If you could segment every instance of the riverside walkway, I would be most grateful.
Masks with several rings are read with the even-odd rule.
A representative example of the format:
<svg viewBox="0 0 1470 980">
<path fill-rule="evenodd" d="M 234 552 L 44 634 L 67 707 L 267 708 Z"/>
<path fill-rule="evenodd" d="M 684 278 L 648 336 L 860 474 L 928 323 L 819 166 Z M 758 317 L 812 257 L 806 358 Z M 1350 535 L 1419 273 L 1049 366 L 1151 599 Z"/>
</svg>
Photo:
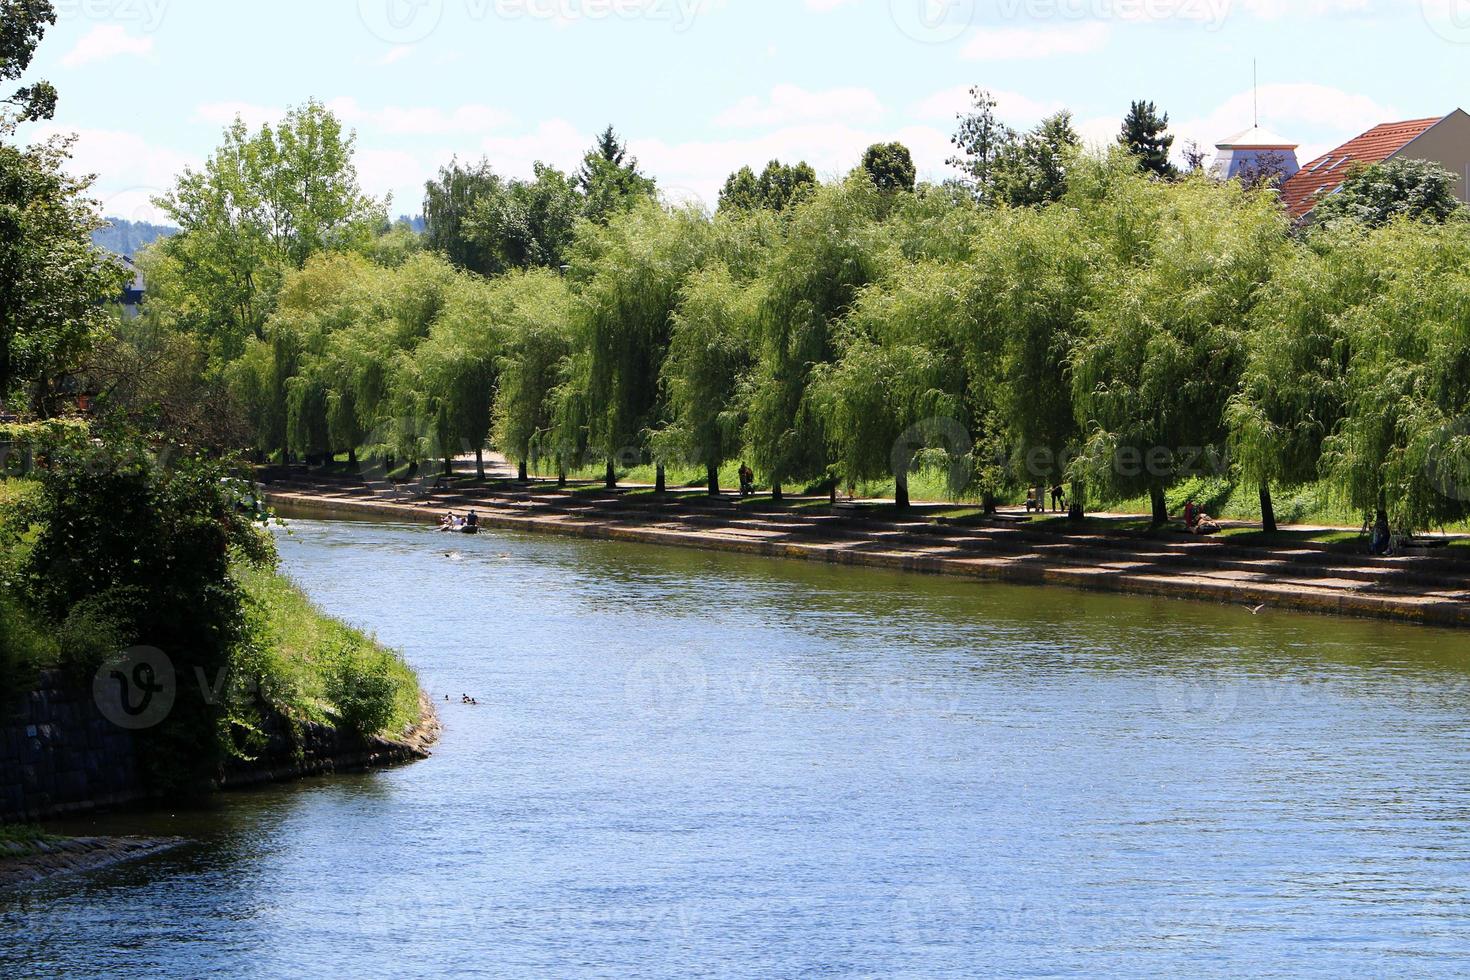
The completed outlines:
<svg viewBox="0 0 1470 980">
<path fill-rule="evenodd" d="M 660 495 L 579 486 L 565 491 L 544 483 L 457 483 L 447 488 L 370 483 L 356 477 L 277 469 L 262 473 L 262 487 L 270 504 L 320 516 L 434 523 L 447 511 L 478 510 L 483 527 L 698 548 L 1031 584 L 1042 584 L 1334 614 L 1386 618 L 1439 626 L 1470 626 L 1470 561 L 1451 554 L 1372 558 L 1362 546 L 1301 542 L 1243 543 L 1227 537 L 1200 538 L 1168 531 L 1143 534 L 1095 521 L 1079 529 L 1062 520 L 1029 522 L 1022 514 L 956 522 L 938 515 L 953 506 L 920 505 L 900 515 L 890 508 L 832 507 L 823 499 L 714 498 L 686 490 Z"/>
</svg>

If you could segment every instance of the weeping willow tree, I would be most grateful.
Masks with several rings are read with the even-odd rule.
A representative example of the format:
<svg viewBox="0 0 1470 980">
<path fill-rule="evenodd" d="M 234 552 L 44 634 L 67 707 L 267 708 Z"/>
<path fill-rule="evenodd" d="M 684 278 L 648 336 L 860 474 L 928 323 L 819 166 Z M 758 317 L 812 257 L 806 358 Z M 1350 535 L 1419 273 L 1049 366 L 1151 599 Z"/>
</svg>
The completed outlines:
<svg viewBox="0 0 1470 980">
<path fill-rule="evenodd" d="M 974 376 L 994 375 L 993 389 L 996 412 L 1005 422 L 1011 472 L 1038 491 L 1073 478 L 1072 516 L 1081 517 L 1086 499 L 1084 480 L 1071 464 L 1079 456 L 1084 434 L 1073 404 L 1072 352 L 1079 341 L 1096 276 L 1106 267 L 1106 258 L 1074 208 L 1057 207 L 1042 209 L 998 210 L 976 237 L 975 313 L 966 336 L 966 351 Z"/>
<path fill-rule="evenodd" d="M 710 219 L 694 207 L 669 211 L 652 202 L 644 202 L 604 226 L 585 224 L 573 250 L 572 275 L 576 284 L 574 314 L 579 342 L 591 354 L 580 376 L 568 380 L 585 383 L 582 393 L 588 444 L 606 459 L 608 487 L 616 486 L 618 461 L 631 462 L 645 453 L 649 434 L 665 420 L 659 380 L 672 329 L 674 308 L 685 279 L 702 264 L 710 243 Z M 659 491 L 663 491 L 664 469 L 659 466 Z"/>
<path fill-rule="evenodd" d="M 828 479 L 828 439 L 821 415 L 807 396 L 812 373 L 837 355 L 835 325 L 855 300 L 860 289 L 875 279 L 882 268 L 882 230 L 877 220 L 880 209 L 892 206 L 861 173 L 840 184 L 824 186 L 789 212 L 782 241 L 769 252 L 757 287 L 760 298 L 753 339 L 756 365 L 740 392 L 747 416 L 743 437 L 757 468 L 767 475 L 778 500 L 787 481 Z"/>
<path fill-rule="evenodd" d="M 432 419 L 435 438 L 444 457 L 444 474 L 452 475 L 452 457 L 462 450 L 474 453 L 478 480 L 486 476 L 484 454 L 490 430 L 498 363 L 506 339 L 502 321 L 496 314 L 495 287 L 477 280 L 465 280 L 450 295 L 424 340 L 406 357 L 400 372 L 399 385 L 405 406 L 421 418 Z"/>
<path fill-rule="evenodd" d="M 1238 394 L 1231 400 L 1227 412 L 1234 458 L 1240 476 L 1260 488 L 1263 524 L 1268 532 L 1277 530 L 1271 486 L 1302 486 L 1319 479 L 1324 440 L 1334 433 L 1348 409 L 1350 372 L 1355 352 L 1351 316 L 1381 292 L 1380 256 L 1364 261 L 1369 242 L 1362 228 L 1347 227 L 1314 236 L 1285 256 L 1250 320 L 1246 362 Z"/>
<path fill-rule="evenodd" d="M 1346 414 L 1336 431 L 1324 441 L 1322 469 L 1331 487 L 1349 504 L 1365 512 L 1381 512 L 1397 526 L 1416 531 L 1470 516 L 1470 225 L 1460 223 L 1438 226 L 1403 221 L 1371 234 L 1358 255 L 1383 281 L 1381 294 L 1347 312 L 1344 323 L 1353 348 L 1346 379 Z"/>
<path fill-rule="evenodd" d="M 1286 220 L 1274 198 L 1201 178 L 1170 185 L 1148 179 L 1115 158 L 1075 169 L 1065 203 L 1077 209 L 1103 260 L 1082 334 L 1073 350 L 1073 405 L 1088 431 L 1080 470 L 1120 496 L 1148 492 L 1156 525 L 1168 521 L 1165 491 L 1181 478 L 1204 475 L 1223 476 L 1227 472 L 1225 407 L 1238 385 L 1246 354 L 1246 322 L 1286 243 Z"/>
<path fill-rule="evenodd" d="M 865 288 L 851 314 L 841 324 L 837 336 L 838 359 L 816 366 L 812 375 L 810 400 L 821 420 L 840 475 L 851 488 L 860 481 L 891 476 L 895 480 L 898 509 L 910 507 L 909 476 L 918 462 L 943 468 L 949 493 L 957 498 L 975 481 L 974 432 L 977 415 L 970 400 L 985 392 L 968 373 L 962 338 L 973 336 L 972 269 L 967 263 L 924 262 L 900 265 L 881 283 Z"/>
<path fill-rule="evenodd" d="M 719 471 L 740 449 L 740 433 L 744 419 L 738 397 L 740 379 L 749 369 L 751 361 L 750 337 L 755 314 L 756 297 L 748 285 L 736 282 L 722 263 L 695 274 L 685 287 L 674 320 L 669 352 L 662 369 L 669 421 L 653 438 L 655 456 L 661 460 L 677 459 L 705 467 L 709 495 L 719 496 Z"/>
<path fill-rule="evenodd" d="M 563 365 L 571 351 L 572 338 L 568 323 L 570 298 L 564 279 L 546 270 L 512 274 L 497 285 L 498 315 L 504 325 L 504 343 L 498 364 L 499 386 L 495 404 L 493 429 L 496 446 L 518 465 L 520 481 L 529 479 L 529 465 L 545 456 L 556 458 L 543 443 L 553 426 L 555 405 L 552 399 Z"/>
</svg>

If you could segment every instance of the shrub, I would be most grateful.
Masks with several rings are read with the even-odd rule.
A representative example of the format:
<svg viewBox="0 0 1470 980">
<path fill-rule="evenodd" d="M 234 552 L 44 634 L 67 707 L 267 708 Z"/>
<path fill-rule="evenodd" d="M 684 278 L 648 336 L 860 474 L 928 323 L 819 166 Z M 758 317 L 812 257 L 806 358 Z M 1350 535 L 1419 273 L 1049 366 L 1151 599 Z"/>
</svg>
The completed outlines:
<svg viewBox="0 0 1470 980">
<path fill-rule="evenodd" d="M 335 707 L 338 718 L 344 726 L 362 736 L 372 736 L 386 730 L 395 716 L 398 691 L 397 666 L 389 655 L 347 628 L 338 628 L 324 641 L 318 657 L 326 672 L 326 695 Z"/>
</svg>

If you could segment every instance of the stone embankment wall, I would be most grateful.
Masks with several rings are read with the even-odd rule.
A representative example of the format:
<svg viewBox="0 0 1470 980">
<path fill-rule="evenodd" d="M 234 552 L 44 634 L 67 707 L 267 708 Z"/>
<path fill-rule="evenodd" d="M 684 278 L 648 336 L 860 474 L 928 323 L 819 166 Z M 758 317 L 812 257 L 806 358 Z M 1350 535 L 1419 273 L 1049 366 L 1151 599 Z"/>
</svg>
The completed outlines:
<svg viewBox="0 0 1470 980">
<path fill-rule="evenodd" d="M 43 674 L 34 690 L 0 705 L 0 822 L 30 822 L 68 816 L 93 810 L 147 801 L 150 797 L 132 732 L 113 724 L 98 711 L 89 686 L 55 672 Z M 231 764 L 220 783 L 223 789 L 342 772 L 381 768 L 426 758 L 439 733 L 439 722 L 428 699 L 423 697 L 422 723 L 401 740 L 363 739 L 323 725 L 293 726 L 277 715 L 266 720 L 268 743 L 255 761 Z"/>
</svg>

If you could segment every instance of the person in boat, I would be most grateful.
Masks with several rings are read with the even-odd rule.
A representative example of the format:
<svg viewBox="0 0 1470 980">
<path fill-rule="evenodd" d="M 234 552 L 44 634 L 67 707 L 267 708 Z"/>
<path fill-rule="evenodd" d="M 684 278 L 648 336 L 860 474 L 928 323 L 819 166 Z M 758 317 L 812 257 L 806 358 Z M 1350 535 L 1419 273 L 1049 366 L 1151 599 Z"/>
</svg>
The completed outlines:
<svg viewBox="0 0 1470 980">
<path fill-rule="evenodd" d="M 456 518 L 453 512 L 449 512 L 440 520 L 439 529 L 442 532 L 448 532 L 454 530 Z"/>
<path fill-rule="evenodd" d="M 476 511 L 472 509 L 469 513 L 465 523 L 466 529 L 472 532 L 477 532 L 479 528 L 480 520 Z"/>
</svg>

